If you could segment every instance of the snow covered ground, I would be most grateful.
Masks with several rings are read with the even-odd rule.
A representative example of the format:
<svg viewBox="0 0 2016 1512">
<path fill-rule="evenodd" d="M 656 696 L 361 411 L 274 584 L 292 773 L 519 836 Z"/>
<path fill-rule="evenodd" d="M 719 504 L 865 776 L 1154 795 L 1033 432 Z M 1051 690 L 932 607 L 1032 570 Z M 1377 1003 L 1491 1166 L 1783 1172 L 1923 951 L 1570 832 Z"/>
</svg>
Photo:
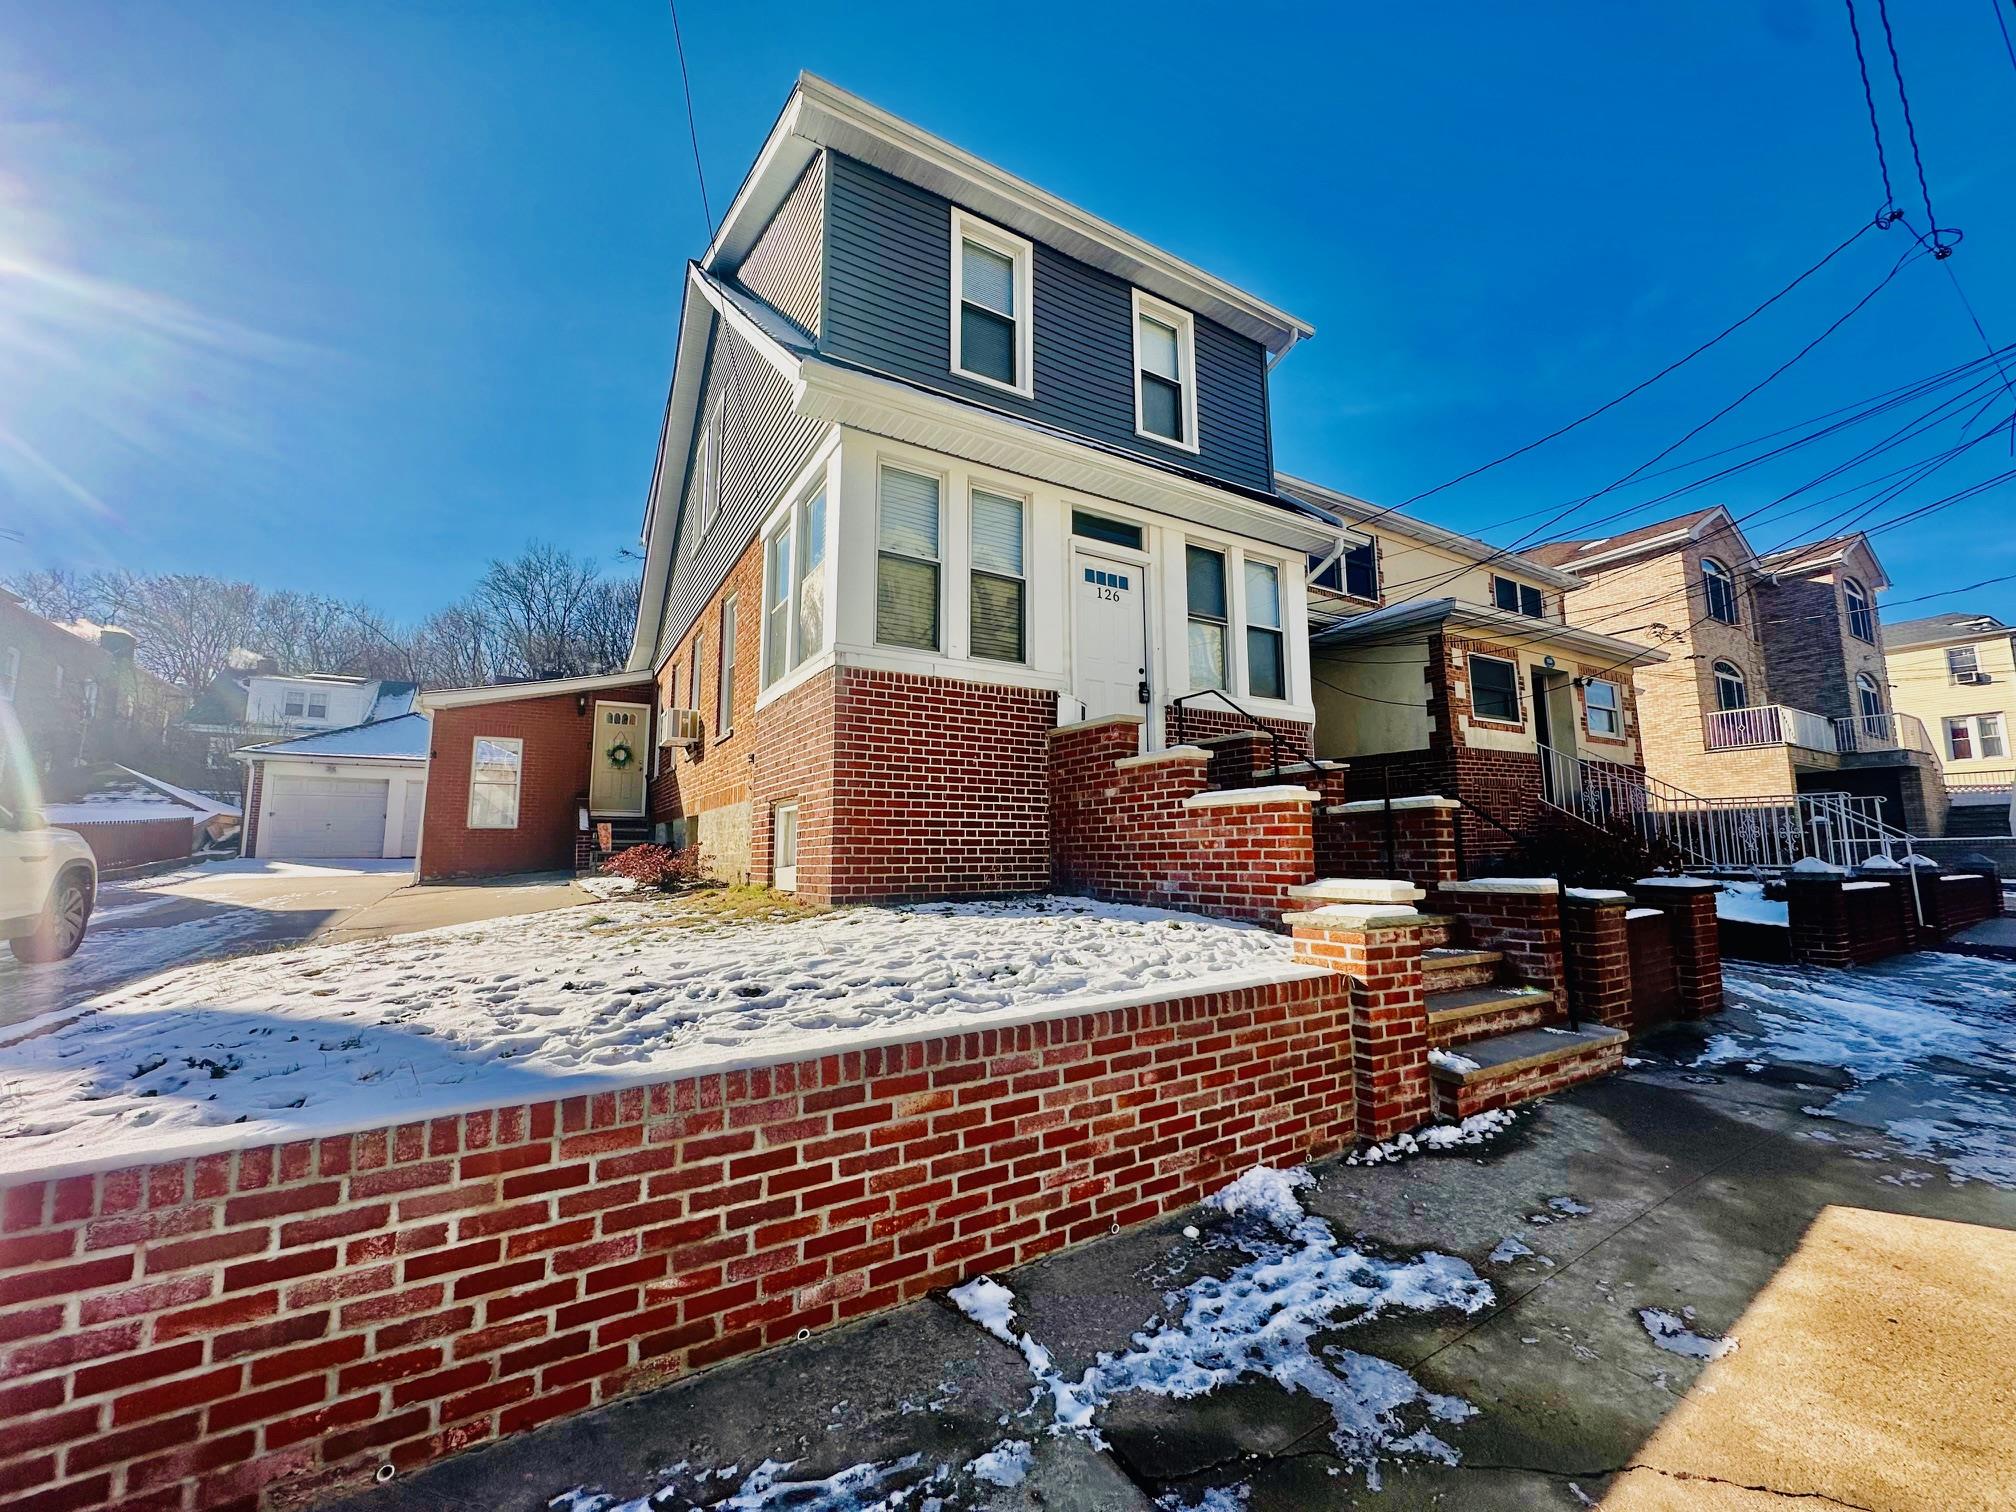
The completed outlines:
<svg viewBox="0 0 2016 1512">
<path fill-rule="evenodd" d="M 1710 1067 L 1794 1063 L 1845 1069 L 1857 1079 L 1853 1088 L 1814 1105 L 1820 1115 L 1883 1130 L 1909 1151 L 1944 1166 L 1955 1183 L 1976 1180 L 2016 1189 L 2016 964 L 1935 952 L 1917 952 L 1859 970 L 1829 970 L 1733 962 L 1724 963 L 1728 1004 L 1699 1063 Z"/>
<path fill-rule="evenodd" d="M 655 896 L 379 940 L 321 946 L 187 967 L 90 1000 L 80 1016 L 0 1049 L 0 1171 L 69 1169 L 379 1124 L 929 1034 L 1298 976 L 1286 939 L 1258 929 L 1189 915 L 1070 899 L 843 910 L 780 922 L 709 922 Z"/>
<path fill-rule="evenodd" d="M 1733 881 L 1726 882 L 1715 897 L 1718 919 L 1789 928 L 1788 906 L 1783 900 L 1774 901 L 1764 898 L 1762 883 Z"/>
</svg>

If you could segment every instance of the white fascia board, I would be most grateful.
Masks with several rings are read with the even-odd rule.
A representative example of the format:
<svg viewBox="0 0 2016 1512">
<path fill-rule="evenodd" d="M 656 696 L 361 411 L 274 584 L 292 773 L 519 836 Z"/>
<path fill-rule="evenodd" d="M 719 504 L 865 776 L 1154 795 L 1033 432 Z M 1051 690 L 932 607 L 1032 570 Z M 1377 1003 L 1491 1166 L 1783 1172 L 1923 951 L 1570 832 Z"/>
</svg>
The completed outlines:
<svg viewBox="0 0 2016 1512">
<path fill-rule="evenodd" d="M 1080 494 L 1144 508 L 1252 540 L 1304 552 L 1329 550 L 1335 543 L 1335 531 L 1284 506 L 1267 504 L 1165 471 L 1150 464 L 1099 451 L 948 396 L 940 396 L 911 385 L 815 360 L 801 363 L 796 406 L 799 413 L 1024 476 L 1040 479 Z"/>
<path fill-rule="evenodd" d="M 1362 523 L 1375 516 L 1376 527 L 1482 562 L 1488 557 L 1493 565 L 1502 564 L 1508 573 L 1530 578 L 1541 584 L 1570 591 L 1585 586 L 1583 578 L 1514 552 L 1503 552 L 1480 540 L 1435 525 L 1395 509 L 1389 511 L 1358 498 L 1295 476 L 1276 472 L 1279 486 L 1294 495 L 1315 495 L 1306 501 L 1340 515 L 1356 540 L 1370 540 L 1370 530 Z"/>
<path fill-rule="evenodd" d="M 1624 547 L 1596 554 L 1585 559 L 1576 559 L 1576 568 L 1585 571 L 1599 565 L 1607 565 L 1659 550 L 1665 547 L 1698 538 L 1692 530 L 1675 530 Z"/>
<path fill-rule="evenodd" d="M 818 147 L 828 147 L 915 184 L 1087 264 L 1102 269 L 1261 343 L 1276 358 L 1315 332 L 1312 325 L 818 77 L 805 72 L 800 79 L 701 263 L 706 269 L 738 267 Z"/>
<path fill-rule="evenodd" d="M 626 669 L 618 672 L 469 688 L 435 690 L 421 693 L 416 700 L 416 708 L 424 712 L 491 703 L 509 702 L 581 692 L 592 692 L 635 685 L 649 680 L 649 673 Z"/>
</svg>

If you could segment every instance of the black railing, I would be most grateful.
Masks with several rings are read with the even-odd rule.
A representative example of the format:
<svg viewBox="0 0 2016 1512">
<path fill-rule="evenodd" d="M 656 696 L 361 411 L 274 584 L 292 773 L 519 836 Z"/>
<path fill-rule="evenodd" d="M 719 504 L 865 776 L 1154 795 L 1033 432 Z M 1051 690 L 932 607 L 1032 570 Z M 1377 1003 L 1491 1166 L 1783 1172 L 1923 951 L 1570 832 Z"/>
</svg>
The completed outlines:
<svg viewBox="0 0 2016 1512">
<path fill-rule="evenodd" d="M 1174 716 L 1172 721 L 1171 744 L 1185 744 L 1187 705 L 1191 700 L 1206 697 L 1216 698 L 1247 724 L 1267 737 L 1270 744 L 1273 771 L 1278 775 L 1282 769 L 1280 738 L 1278 733 L 1219 689 L 1205 689 L 1180 696 L 1170 701 Z"/>
</svg>

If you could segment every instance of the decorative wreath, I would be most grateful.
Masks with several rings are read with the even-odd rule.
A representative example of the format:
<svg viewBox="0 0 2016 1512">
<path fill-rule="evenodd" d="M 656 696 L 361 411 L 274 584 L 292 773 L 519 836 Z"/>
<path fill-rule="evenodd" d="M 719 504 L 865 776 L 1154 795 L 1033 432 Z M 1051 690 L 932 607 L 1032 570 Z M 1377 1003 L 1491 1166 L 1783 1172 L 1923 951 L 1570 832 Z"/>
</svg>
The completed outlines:
<svg viewBox="0 0 2016 1512">
<path fill-rule="evenodd" d="M 612 768 L 623 769 L 632 764 L 635 758 L 633 750 L 628 743 L 618 742 L 610 747 L 605 755 Z"/>
</svg>

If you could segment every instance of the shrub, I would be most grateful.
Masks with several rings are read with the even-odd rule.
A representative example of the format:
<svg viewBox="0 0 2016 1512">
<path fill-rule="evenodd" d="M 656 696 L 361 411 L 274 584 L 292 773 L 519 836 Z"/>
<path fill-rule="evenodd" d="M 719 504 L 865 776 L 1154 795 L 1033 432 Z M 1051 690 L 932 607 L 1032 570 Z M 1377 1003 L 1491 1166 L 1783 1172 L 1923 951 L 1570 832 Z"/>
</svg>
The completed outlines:
<svg viewBox="0 0 2016 1512">
<path fill-rule="evenodd" d="M 603 874 L 628 878 L 640 886 L 669 892 L 693 885 L 704 879 L 704 859 L 697 844 L 676 848 L 649 843 L 632 846 L 611 856 L 603 862 L 600 869 Z"/>
</svg>

